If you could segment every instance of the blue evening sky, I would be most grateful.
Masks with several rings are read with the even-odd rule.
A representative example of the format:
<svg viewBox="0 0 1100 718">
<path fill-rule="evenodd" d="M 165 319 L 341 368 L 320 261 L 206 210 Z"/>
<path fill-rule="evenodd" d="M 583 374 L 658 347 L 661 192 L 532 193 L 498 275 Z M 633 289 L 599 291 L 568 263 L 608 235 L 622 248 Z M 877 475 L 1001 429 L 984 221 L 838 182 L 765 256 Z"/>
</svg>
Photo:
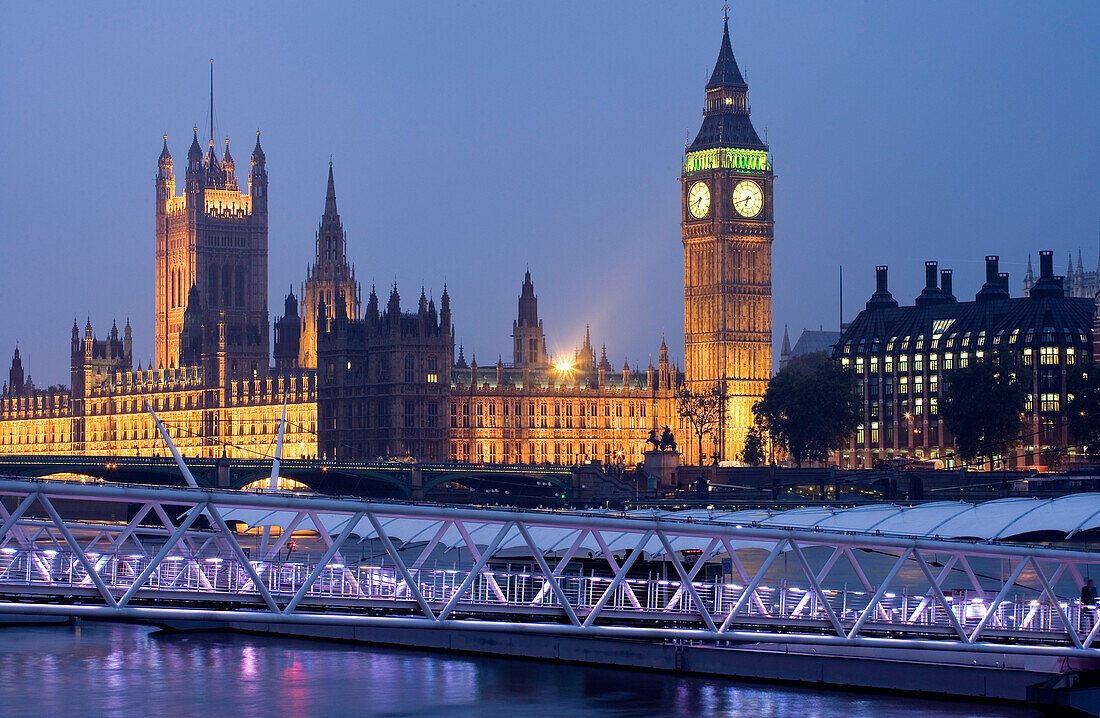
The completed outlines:
<svg viewBox="0 0 1100 718">
<path fill-rule="evenodd" d="M 682 361 L 682 268 L 678 176 L 685 135 L 699 129 L 705 83 L 720 47 L 721 2 L 482 2 L 329 3 L 4 3 L 0 10 L 0 122 L 6 139 L 0 177 L 0 354 L 4 368 L 16 341 L 38 386 L 68 380 L 68 329 L 90 315 L 98 336 L 129 317 L 134 327 L 136 360 L 148 364 L 153 352 L 154 175 L 163 132 L 168 134 L 180 184 L 193 123 L 206 131 L 209 58 L 216 60 L 216 133 L 230 138 L 237 165 L 246 167 L 256 128 L 262 129 L 270 179 L 270 308 L 273 320 L 291 283 L 297 291 L 313 253 L 330 153 L 350 252 L 366 294 L 374 281 L 383 299 L 396 278 L 405 307 L 413 307 L 422 285 L 438 298 L 444 282 L 450 287 L 458 341 L 483 364 L 511 358 L 510 330 L 525 266 L 530 265 L 551 350 L 571 353 L 589 323 L 596 346 L 606 342 L 612 363 L 648 364 L 665 333 L 675 360 Z M 774 332 L 838 324 L 838 266 L 845 266 L 845 314 L 850 318 L 873 291 L 873 265 L 889 264 L 894 295 L 909 303 L 923 284 L 924 259 L 955 270 L 956 295 L 972 295 L 981 283 L 985 254 L 1000 254 L 1016 296 L 1029 252 L 1054 248 L 1059 273 L 1081 246 L 1087 270 L 1098 263 L 1100 2 L 865 2 L 735 2 L 730 14 L 734 51 L 749 83 L 754 125 L 771 143 L 775 163 Z"/>
</svg>

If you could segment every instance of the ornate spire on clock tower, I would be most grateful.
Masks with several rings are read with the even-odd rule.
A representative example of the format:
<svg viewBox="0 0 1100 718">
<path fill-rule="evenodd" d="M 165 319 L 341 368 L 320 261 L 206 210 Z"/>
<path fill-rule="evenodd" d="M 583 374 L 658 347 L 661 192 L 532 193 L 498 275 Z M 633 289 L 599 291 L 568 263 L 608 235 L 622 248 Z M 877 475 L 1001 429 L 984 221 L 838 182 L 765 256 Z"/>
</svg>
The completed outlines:
<svg viewBox="0 0 1100 718">
<path fill-rule="evenodd" d="M 771 303 L 771 244 L 773 236 L 772 167 L 768 146 L 760 139 L 751 122 L 746 83 L 734 57 L 726 18 L 717 62 L 705 90 L 706 102 L 700 131 L 685 153 L 682 174 L 682 239 L 684 250 L 685 379 L 690 390 L 703 393 L 718 387 L 727 398 L 726 411 L 718 431 L 719 459 L 734 460 L 741 454 L 746 433 L 752 424 L 751 406 L 761 398 L 771 373 L 772 348 Z M 691 461 L 715 458 L 690 456 Z"/>
</svg>

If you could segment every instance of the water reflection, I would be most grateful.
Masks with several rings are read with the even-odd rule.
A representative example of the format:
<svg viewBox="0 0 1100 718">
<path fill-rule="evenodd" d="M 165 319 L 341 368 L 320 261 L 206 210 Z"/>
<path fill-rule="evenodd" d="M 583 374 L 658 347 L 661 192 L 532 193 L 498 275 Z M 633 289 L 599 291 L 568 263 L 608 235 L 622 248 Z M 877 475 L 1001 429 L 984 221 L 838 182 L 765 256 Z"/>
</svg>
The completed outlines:
<svg viewBox="0 0 1100 718">
<path fill-rule="evenodd" d="M 0 716 L 59 716 L 210 715 L 303 717 L 310 716 L 470 717 L 491 715 L 510 716 L 848 716 L 874 718 L 919 715 L 923 718 L 978 716 L 1034 716 L 1036 712 L 1012 707 L 800 688 L 500 658 L 455 656 L 321 642 L 226 634 L 161 634 L 143 626 L 85 623 L 75 626 L 0 628 Z"/>
</svg>

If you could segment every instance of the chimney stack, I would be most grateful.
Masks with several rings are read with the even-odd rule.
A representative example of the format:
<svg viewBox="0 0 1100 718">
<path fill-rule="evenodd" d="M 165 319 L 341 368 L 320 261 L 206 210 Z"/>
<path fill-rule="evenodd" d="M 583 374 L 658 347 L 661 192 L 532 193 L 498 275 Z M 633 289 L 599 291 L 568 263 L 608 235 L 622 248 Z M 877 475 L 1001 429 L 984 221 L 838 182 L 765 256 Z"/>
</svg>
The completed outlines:
<svg viewBox="0 0 1100 718">
<path fill-rule="evenodd" d="M 937 278 L 937 271 L 938 263 L 935 261 L 925 261 L 926 277 L 926 284 L 925 289 L 933 290 L 938 289 Z"/>
<path fill-rule="evenodd" d="M 942 269 L 940 272 L 940 285 L 941 291 L 945 298 L 953 301 L 955 299 L 952 288 L 952 282 L 953 270 L 949 269 Z"/>
<path fill-rule="evenodd" d="M 898 303 L 892 296 L 888 289 L 888 283 L 887 279 L 888 271 L 888 266 L 884 265 L 876 266 L 876 290 L 869 301 L 865 304 L 868 310 L 897 307 Z"/>
<path fill-rule="evenodd" d="M 1053 275 L 1053 252 L 1049 250 L 1040 251 L 1040 276 L 1031 289 L 1029 297 L 1033 298 L 1050 297 L 1064 297 L 1063 277 Z"/>
<path fill-rule="evenodd" d="M 1009 297 L 1007 289 L 1003 284 L 1003 280 L 1000 275 L 998 266 L 999 262 L 999 256 L 995 255 L 988 255 L 985 257 L 986 265 L 986 281 L 975 297 L 976 301 L 986 301 L 998 299 L 1005 299 Z"/>
<path fill-rule="evenodd" d="M 937 284 L 938 278 L 938 262 L 934 261 L 925 261 L 926 279 L 926 286 L 918 296 L 915 301 L 915 306 L 925 306 L 931 304 L 941 303 L 945 301 L 944 296 Z"/>
<path fill-rule="evenodd" d="M 986 267 L 986 284 L 992 284 L 996 283 L 998 275 L 999 255 L 988 255 L 985 257 Z"/>
</svg>

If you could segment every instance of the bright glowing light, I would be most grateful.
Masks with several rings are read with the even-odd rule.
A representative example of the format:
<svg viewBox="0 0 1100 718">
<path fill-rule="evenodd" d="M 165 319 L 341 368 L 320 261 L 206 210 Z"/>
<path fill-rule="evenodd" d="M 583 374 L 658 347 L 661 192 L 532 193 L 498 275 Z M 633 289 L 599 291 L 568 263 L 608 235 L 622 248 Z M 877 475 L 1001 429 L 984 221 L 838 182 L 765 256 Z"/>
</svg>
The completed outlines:
<svg viewBox="0 0 1100 718">
<path fill-rule="evenodd" d="M 574 365 L 572 360 L 565 359 L 561 359 L 554 364 L 554 368 L 561 374 L 571 374 L 574 370 Z"/>
</svg>

